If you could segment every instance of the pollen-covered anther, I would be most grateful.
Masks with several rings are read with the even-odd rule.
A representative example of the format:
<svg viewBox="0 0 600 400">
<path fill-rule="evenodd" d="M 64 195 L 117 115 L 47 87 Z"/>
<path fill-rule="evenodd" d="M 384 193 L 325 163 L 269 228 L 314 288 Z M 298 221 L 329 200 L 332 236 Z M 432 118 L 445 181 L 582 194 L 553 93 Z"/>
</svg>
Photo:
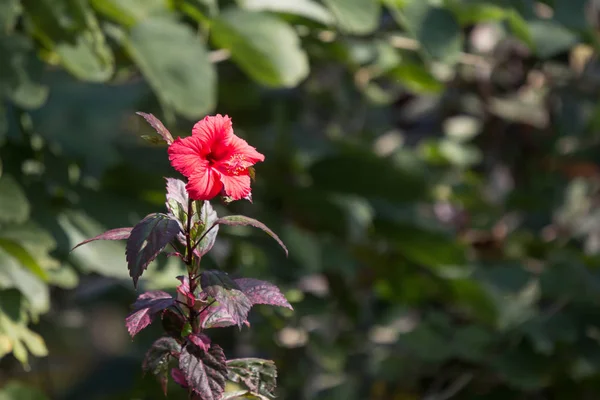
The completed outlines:
<svg viewBox="0 0 600 400">
<path fill-rule="evenodd" d="M 237 176 L 246 172 L 248 167 L 253 163 L 249 163 L 246 158 L 243 154 L 235 154 L 225 163 L 226 167 L 227 173 L 232 175 Z"/>
</svg>

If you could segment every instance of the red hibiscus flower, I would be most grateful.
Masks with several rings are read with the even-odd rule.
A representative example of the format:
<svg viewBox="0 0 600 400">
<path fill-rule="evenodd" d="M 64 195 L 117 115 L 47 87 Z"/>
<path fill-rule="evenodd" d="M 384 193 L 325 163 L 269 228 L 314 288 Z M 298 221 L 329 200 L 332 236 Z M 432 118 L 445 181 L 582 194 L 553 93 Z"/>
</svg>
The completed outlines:
<svg viewBox="0 0 600 400">
<path fill-rule="evenodd" d="M 225 194 L 235 200 L 248 197 L 251 193 L 251 181 L 248 168 L 258 162 L 264 161 L 264 156 L 242 139 L 234 134 L 230 117 L 219 115 L 213 116 L 208 116 L 195 124 L 192 130 L 192 136 L 184 138 L 177 138 L 168 148 L 169 158 L 173 167 L 189 179 L 186 188 L 191 198 L 195 200 L 210 200 L 224 190 Z"/>
</svg>

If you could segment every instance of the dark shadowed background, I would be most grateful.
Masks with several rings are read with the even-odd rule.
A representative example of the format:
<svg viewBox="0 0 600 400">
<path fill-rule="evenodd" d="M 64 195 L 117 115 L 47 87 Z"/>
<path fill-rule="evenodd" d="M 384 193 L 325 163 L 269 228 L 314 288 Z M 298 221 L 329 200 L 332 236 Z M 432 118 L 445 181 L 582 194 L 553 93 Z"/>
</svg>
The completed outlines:
<svg viewBox="0 0 600 400">
<path fill-rule="evenodd" d="M 290 251 L 288 260 L 275 242 L 258 230 L 225 227 L 203 266 L 278 283 L 296 311 L 257 306 L 250 314 L 251 328 L 216 329 L 208 333 L 223 346 L 228 357 L 252 356 L 275 359 L 279 372 L 279 400 L 599 399 L 600 393 L 600 126 L 599 1 L 579 0 L 0 0 L 0 399 L 164 399 L 152 376 L 143 377 L 140 365 L 146 349 L 161 333 L 155 325 L 131 341 L 123 322 L 136 295 L 125 264 L 123 243 L 95 242 L 70 253 L 72 246 L 109 228 L 133 225 L 148 213 L 164 210 L 165 176 L 178 177 L 169 165 L 165 147 L 141 139 L 156 134 L 134 111 L 155 113 L 176 136 L 190 135 L 192 125 L 207 114 L 222 113 L 232 116 L 235 132 L 267 156 L 257 167 L 252 203 L 215 204 L 219 214 L 242 213 L 265 222 L 286 241 Z M 140 291 L 151 289 L 173 290 L 184 267 L 174 259 L 160 259 L 142 276 Z M 169 399 L 185 399 L 185 391 L 172 384 Z"/>
</svg>

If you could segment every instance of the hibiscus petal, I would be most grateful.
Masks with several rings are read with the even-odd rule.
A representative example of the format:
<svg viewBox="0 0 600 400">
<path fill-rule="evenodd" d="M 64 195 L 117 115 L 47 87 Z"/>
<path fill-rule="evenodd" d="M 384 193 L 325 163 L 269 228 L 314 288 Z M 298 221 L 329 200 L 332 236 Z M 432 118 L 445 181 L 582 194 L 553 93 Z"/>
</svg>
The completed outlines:
<svg viewBox="0 0 600 400">
<path fill-rule="evenodd" d="M 224 175 L 222 174 L 220 178 L 224 186 L 225 193 L 234 200 L 239 200 L 248 196 L 251 192 L 251 180 L 249 175 Z"/>
<path fill-rule="evenodd" d="M 226 115 L 217 114 L 216 116 L 207 116 L 203 119 L 197 122 L 192 129 L 192 135 L 200 141 L 205 152 L 204 154 L 217 153 L 223 147 L 228 145 L 233 135 L 233 131 L 231 119 Z"/>
<path fill-rule="evenodd" d="M 245 161 L 246 161 L 250 164 L 245 166 L 247 167 L 259 162 L 263 162 L 265 158 L 264 155 L 258 152 L 255 147 L 250 146 L 245 140 L 235 135 L 233 135 L 229 144 L 229 151 L 231 155 L 242 155 Z"/>
<path fill-rule="evenodd" d="M 220 173 L 214 169 L 208 166 L 207 161 L 206 163 L 201 164 L 192 175 L 188 177 L 188 181 L 186 188 L 191 198 L 195 200 L 209 200 L 217 196 L 220 192 L 223 186 L 223 184 L 220 179 Z"/>
<path fill-rule="evenodd" d="M 184 138 L 177 138 L 168 148 L 168 153 L 171 164 L 177 171 L 187 177 L 194 174 L 200 163 L 208 164 L 207 163 L 202 155 L 202 142 L 196 137 L 191 136 Z"/>
</svg>

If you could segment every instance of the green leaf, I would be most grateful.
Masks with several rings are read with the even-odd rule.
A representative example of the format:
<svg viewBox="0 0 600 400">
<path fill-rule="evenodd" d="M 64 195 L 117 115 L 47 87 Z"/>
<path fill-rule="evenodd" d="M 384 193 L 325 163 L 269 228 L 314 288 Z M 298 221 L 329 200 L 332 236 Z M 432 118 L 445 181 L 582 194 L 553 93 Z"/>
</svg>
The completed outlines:
<svg viewBox="0 0 600 400">
<path fill-rule="evenodd" d="M 239 9 L 230 9 L 220 15 L 212 24 L 212 39 L 216 46 L 230 51 L 232 58 L 244 72 L 259 83 L 275 87 L 294 87 L 308 75 L 309 67 L 307 55 L 300 46 L 300 41 L 292 27 L 274 16 L 255 12 L 250 12 Z"/>
<path fill-rule="evenodd" d="M 0 101 L 2 95 L 6 95 L 14 102 L 18 105 L 24 108 L 31 109 L 39 107 L 45 103 L 48 95 L 48 88 L 38 83 L 42 70 L 41 63 L 36 59 L 33 42 L 27 37 L 17 34 L 13 34 L 9 36 L 0 36 L 0 69 Z"/>
<path fill-rule="evenodd" d="M 553 57 L 561 53 L 568 51 L 578 40 L 577 36 L 565 28 L 552 21 L 541 20 L 537 21 L 532 21 L 528 23 L 532 37 L 535 52 L 539 57 L 544 59 Z"/>
<path fill-rule="evenodd" d="M 460 56 L 463 44 L 463 40 L 460 26 L 452 13 L 446 9 L 429 5 L 426 1 L 413 1 L 401 10 L 394 8 L 392 10 L 392 14 L 398 21 L 420 44 L 421 50 L 428 60 L 435 60 L 450 64 L 457 62 Z"/>
<path fill-rule="evenodd" d="M 532 35 L 530 31 L 528 22 L 515 10 L 507 10 L 507 17 L 508 25 L 513 35 L 522 41 L 531 48 L 535 47 L 534 46 Z"/>
<path fill-rule="evenodd" d="M 35 356 L 40 357 L 46 356 L 48 352 L 43 339 L 37 334 L 27 328 L 29 310 L 27 303 L 23 301 L 23 296 L 16 290 L 12 289 L 0 291 L 0 359 L 6 354 L 13 352 L 13 355 L 23 364 L 27 367 L 28 357 L 27 349 Z"/>
<path fill-rule="evenodd" d="M 91 0 L 92 6 L 100 13 L 113 20 L 123 26 L 130 27 L 138 22 L 154 16 L 162 16 L 170 14 L 171 10 L 169 9 L 165 0 L 147 0 L 143 1 L 137 0 Z"/>
<path fill-rule="evenodd" d="M 444 89 L 444 85 L 435 78 L 427 69 L 424 65 L 408 62 L 403 62 L 402 64 L 394 68 L 388 72 L 388 75 L 399 80 L 407 89 L 413 92 L 426 94 L 431 93 L 439 93 Z"/>
<path fill-rule="evenodd" d="M 341 31 L 348 34 L 363 35 L 371 33 L 378 28 L 381 11 L 381 7 L 379 1 L 369 0 L 324 0 L 325 5 L 329 8 L 334 16 Z"/>
<path fill-rule="evenodd" d="M 116 241 L 97 241 L 93 245 L 80 247 L 77 251 L 70 253 L 71 260 L 82 272 L 94 272 L 107 276 L 122 279 L 128 277 L 127 268 L 123 254 L 125 250 L 124 244 Z M 68 246 L 65 250 L 67 252 L 76 245 L 101 232 L 105 231 L 106 227 L 100 224 L 88 215 L 80 211 L 74 210 L 70 210 L 62 213 L 57 216 L 57 221 L 68 241 Z"/>
<path fill-rule="evenodd" d="M 252 11 L 267 11 L 295 15 L 304 17 L 326 25 L 330 24 L 334 21 L 332 14 L 324 7 L 315 1 L 309 0 L 279 1 L 281 0 L 239 0 L 240 7 Z"/>
<path fill-rule="evenodd" d="M 288 256 L 288 251 L 285 245 L 277 235 L 265 225 L 261 222 L 257 220 L 245 216 L 239 215 L 234 215 L 232 216 L 228 216 L 217 219 L 214 224 L 216 225 L 220 224 L 232 226 L 252 226 L 258 228 L 262 230 L 278 242 L 279 245 L 283 248 Z"/>
<path fill-rule="evenodd" d="M 163 214 L 155 213 L 147 216 L 134 227 L 127 241 L 126 250 L 126 258 L 130 275 L 133 279 L 134 286 L 137 286 L 137 281 L 147 267 L 158 255 L 181 231 L 181 227 L 177 221 Z"/>
<path fill-rule="evenodd" d="M 22 11 L 20 0 L 3 0 L 0 4 L 0 35 L 7 34 L 13 31 L 18 18 Z"/>
<path fill-rule="evenodd" d="M 0 246 L 9 254 L 20 262 L 23 266 L 31 271 L 36 276 L 44 281 L 48 281 L 48 274 L 37 262 L 29 253 L 25 248 L 18 243 L 12 240 L 0 238 Z"/>
<path fill-rule="evenodd" d="M 30 210 L 29 202 L 24 192 L 12 176 L 4 174 L 0 178 L 0 222 L 12 222 L 21 223 L 26 221 L 29 216 Z"/>
<path fill-rule="evenodd" d="M 190 28 L 171 19 L 163 18 L 148 18 L 132 27 L 129 38 L 124 41 L 126 47 L 158 97 L 163 104 L 172 108 L 177 112 L 187 118 L 196 118 L 209 112 L 214 108 L 216 100 L 216 72 L 208 57 L 208 53 L 203 42 Z"/>
<path fill-rule="evenodd" d="M 273 391 L 276 386 L 277 371 L 274 361 L 255 358 L 229 359 L 227 363 L 228 379 L 233 382 L 242 383 L 249 389 L 251 393 L 255 393 L 259 395 L 274 396 Z"/>
<path fill-rule="evenodd" d="M 22 267 L 20 263 L 12 255 L 2 248 L 0 248 L 0 284 L 0 289 L 16 288 L 22 293 L 29 302 L 31 307 L 31 311 L 37 314 L 46 312 L 49 308 L 49 291 L 48 286 L 28 269 Z"/>
<path fill-rule="evenodd" d="M 49 398 L 42 392 L 38 389 L 30 385 L 20 382 L 15 381 L 11 381 L 6 384 L 0 391 L 0 400 L 48 400 Z"/>
<path fill-rule="evenodd" d="M 48 50 L 54 52 L 63 66 L 77 78 L 93 82 L 104 82 L 112 76 L 114 69 L 114 58 L 111 50 L 106 41 L 95 14 L 87 2 L 83 0 L 23 0 L 26 16 L 32 28 L 33 34 Z"/>
</svg>

